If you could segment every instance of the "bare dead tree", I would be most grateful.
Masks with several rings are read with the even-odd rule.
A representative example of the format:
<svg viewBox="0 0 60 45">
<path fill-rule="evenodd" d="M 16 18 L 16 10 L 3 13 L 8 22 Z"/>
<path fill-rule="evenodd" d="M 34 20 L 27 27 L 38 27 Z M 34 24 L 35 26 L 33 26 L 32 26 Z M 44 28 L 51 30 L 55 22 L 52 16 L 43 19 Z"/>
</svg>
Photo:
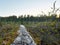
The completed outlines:
<svg viewBox="0 0 60 45">
<path fill-rule="evenodd" d="M 54 1 L 53 6 L 51 9 L 52 9 L 52 13 L 55 14 L 58 12 L 56 11 L 60 11 L 60 8 L 56 8 L 56 1 Z"/>
</svg>

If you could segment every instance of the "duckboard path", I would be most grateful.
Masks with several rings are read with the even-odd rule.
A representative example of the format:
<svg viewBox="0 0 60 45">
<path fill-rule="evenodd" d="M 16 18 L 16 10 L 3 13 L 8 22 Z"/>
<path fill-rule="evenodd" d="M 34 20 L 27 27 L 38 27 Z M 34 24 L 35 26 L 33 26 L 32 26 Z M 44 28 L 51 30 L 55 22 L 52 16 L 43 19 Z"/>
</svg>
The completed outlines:
<svg viewBox="0 0 60 45">
<path fill-rule="evenodd" d="M 13 43 L 10 45 L 36 45 L 36 44 L 32 38 L 27 30 L 24 25 L 20 25 L 20 29 L 16 32 L 19 34 L 15 39 Z"/>
</svg>

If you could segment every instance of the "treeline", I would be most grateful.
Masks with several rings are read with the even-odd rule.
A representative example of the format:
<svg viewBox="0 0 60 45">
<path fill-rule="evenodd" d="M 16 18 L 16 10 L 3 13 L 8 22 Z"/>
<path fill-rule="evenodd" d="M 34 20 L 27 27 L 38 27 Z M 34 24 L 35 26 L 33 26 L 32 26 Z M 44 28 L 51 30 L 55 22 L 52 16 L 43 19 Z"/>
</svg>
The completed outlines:
<svg viewBox="0 0 60 45">
<path fill-rule="evenodd" d="M 17 22 L 39 22 L 52 21 L 60 21 L 60 15 L 58 19 L 56 14 L 53 15 L 49 16 L 43 15 L 42 17 L 42 15 L 34 17 L 35 16 L 26 15 L 28 16 L 24 15 L 25 16 L 22 15 L 17 18 L 17 16 L 13 16 L 5 17 L 0 17 L 0 21 L 3 22 L 10 22 L 8 21 Z"/>
</svg>

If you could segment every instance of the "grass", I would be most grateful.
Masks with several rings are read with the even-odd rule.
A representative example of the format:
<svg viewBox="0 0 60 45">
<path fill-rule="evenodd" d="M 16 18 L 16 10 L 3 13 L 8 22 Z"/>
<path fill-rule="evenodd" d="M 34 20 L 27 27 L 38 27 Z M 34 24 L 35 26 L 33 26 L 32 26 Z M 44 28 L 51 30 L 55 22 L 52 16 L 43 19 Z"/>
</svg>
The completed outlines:
<svg viewBox="0 0 60 45">
<path fill-rule="evenodd" d="M 33 23 L 35 22 L 29 22 L 27 25 L 24 21 L 24 25 L 26 26 L 27 30 L 33 38 L 37 45 L 42 45 L 40 44 L 47 45 L 59 45 L 60 43 L 60 22 L 37 22 Z M 19 27 L 20 23 L 18 21 L 17 23 L 13 22 L 7 22 L 9 23 L 5 22 L 3 22 L 0 24 L 0 28 L 3 28 L 1 29 L 0 30 L 0 44 L 2 44 L 5 40 L 6 45 L 10 45 L 14 40 L 17 36 L 18 34 L 17 35 L 17 30 L 19 30 Z"/>
</svg>

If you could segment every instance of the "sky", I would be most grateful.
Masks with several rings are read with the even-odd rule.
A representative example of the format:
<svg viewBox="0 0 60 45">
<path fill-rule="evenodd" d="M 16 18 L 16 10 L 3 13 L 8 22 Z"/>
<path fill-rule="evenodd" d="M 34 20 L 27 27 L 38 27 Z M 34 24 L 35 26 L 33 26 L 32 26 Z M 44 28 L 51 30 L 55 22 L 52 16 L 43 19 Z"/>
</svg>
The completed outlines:
<svg viewBox="0 0 60 45">
<path fill-rule="evenodd" d="M 50 8 L 53 7 L 53 3 L 55 0 L 4 0 L 0 0 L 0 16 L 4 16 L 2 17 L 15 15 L 17 16 L 24 15 L 29 15 L 27 14 L 32 15 L 34 15 L 35 16 L 39 14 L 42 14 L 42 11 L 47 14 L 50 10 L 51 12 Z M 59 8 L 60 6 L 60 0 L 56 0 L 57 1 L 56 3 L 56 7 Z"/>
</svg>

